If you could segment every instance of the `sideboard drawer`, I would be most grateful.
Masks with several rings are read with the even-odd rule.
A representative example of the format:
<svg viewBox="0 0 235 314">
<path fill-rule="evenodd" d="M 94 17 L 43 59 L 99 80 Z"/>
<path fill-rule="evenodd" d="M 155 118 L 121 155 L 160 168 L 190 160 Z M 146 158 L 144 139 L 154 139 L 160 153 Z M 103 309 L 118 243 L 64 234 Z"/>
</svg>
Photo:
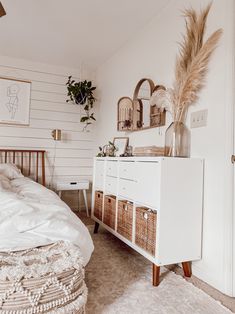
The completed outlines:
<svg viewBox="0 0 235 314">
<path fill-rule="evenodd" d="M 103 189 L 104 181 L 104 161 L 98 161 L 96 162 L 95 171 L 95 186 L 101 188 L 99 189 Z"/>
<path fill-rule="evenodd" d="M 120 179 L 119 182 L 119 195 L 128 199 L 134 200 L 137 196 L 136 193 L 136 182 L 124 179 Z"/>
<path fill-rule="evenodd" d="M 107 162 L 106 175 L 110 176 L 117 177 L 118 171 L 118 165 L 117 161 L 109 161 Z"/>
<path fill-rule="evenodd" d="M 105 185 L 105 191 L 107 192 L 115 195 L 117 192 L 117 178 L 112 177 L 108 177 L 107 175 Z"/>
<path fill-rule="evenodd" d="M 120 162 L 119 177 L 122 178 L 130 180 L 135 180 L 135 162 Z"/>
<path fill-rule="evenodd" d="M 157 162 L 137 162 L 136 165 L 137 170 L 136 168 L 137 190 L 136 188 L 137 198 L 138 202 L 142 203 L 148 206 L 158 209 L 160 205 L 160 164 Z"/>
</svg>

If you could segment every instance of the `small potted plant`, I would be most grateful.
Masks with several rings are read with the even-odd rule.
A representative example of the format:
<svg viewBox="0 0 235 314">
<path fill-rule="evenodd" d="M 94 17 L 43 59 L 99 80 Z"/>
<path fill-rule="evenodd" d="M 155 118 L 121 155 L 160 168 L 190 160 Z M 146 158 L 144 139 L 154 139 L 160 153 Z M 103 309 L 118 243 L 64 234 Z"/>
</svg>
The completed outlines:
<svg viewBox="0 0 235 314">
<path fill-rule="evenodd" d="M 79 105 L 84 105 L 84 107 L 85 115 L 81 117 L 80 122 L 86 123 L 85 124 L 84 130 L 86 129 L 88 125 L 92 124 L 92 121 L 95 121 L 94 112 L 91 112 L 93 105 L 96 100 L 93 94 L 93 93 L 96 88 L 97 87 L 92 86 L 92 82 L 86 80 L 77 82 L 71 78 L 73 76 L 69 76 L 66 84 L 68 92 L 67 95 L 70 98 L 66 100 L 68 101 L 66 102 L 72 102 Z"/>
<path fill-rule="evenodd" d="M 109 140 L 108 144 L 103 146 L 104 147 L 99 147 L 99 152 L 96 157 L 104 157 L 108 156 L 111 157 L 115 157 L 115 154 L 117 150 L 117 147 L 110 141 Z"/>
</svg>

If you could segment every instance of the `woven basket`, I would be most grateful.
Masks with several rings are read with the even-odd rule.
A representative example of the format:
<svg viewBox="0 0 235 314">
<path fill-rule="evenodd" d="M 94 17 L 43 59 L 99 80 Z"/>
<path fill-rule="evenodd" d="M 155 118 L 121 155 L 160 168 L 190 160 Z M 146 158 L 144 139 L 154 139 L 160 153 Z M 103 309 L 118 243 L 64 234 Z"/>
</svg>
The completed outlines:
<svg viewBox="0 0 235 314">
<path fill-rule="evenodd" d="M 112 195 L 106 195 L 104 199 L 104 213 L 103 222 L 108 226 L 113 229 L 115 229 L 115 225 L 116 209 L 116 197 Z"/>
<path fill-rule="evenodd" d="M 133 215 L 133 203 L 127 201 L 123 201 L 119 200 L 118 203 L 118 215 L 117 232 L 129 240 L 132 241 L 132 235 Z"/>
<path fill-rule="evenodd" d="M 153 256 L 155 256 L 156 238 L 156 229 L 157 213 L 152 211 L 147 208 L 143 207 L 137 207 L 136 210 L 136 226 L 135 243 L 140 247 L 149 253 Z"/>
<path fill-rule="evenodd" d="M 95 199 L 94 212 L 94 216 L 100 220 L 102 221 L 102 215 L 103 199 L 103 192 L 99 191 L 95 191 Z"/>
</svg>

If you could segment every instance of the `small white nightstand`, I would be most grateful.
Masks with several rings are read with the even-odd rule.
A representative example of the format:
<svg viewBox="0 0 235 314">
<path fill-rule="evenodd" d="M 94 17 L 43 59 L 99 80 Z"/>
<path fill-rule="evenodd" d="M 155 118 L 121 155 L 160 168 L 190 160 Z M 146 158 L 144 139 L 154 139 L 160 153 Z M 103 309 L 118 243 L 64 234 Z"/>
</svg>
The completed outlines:
<svg viewBox="0 0 235 314">
<path fill-rule="evenodd" d="M 81 189 L 83 191 L 83 195 L 86 209 L 87 216 L 89 216 L 88 206 L 87 199 L 86 191 L 89 190 L 89 181 L 87 180 L 75 180 L 77 181 L 63 182 L 57 182 L 56 185 L 56 190 L 57 190 L 60 197 L 61 197 L 61 192 L 63 191 L 74 190 L 78 190 L 78 194 Z M 78 203 L 78 207 L 79 209 L 79 205 Z M 78 202 L 79 204 L 79 199 Z"/>
</svg>

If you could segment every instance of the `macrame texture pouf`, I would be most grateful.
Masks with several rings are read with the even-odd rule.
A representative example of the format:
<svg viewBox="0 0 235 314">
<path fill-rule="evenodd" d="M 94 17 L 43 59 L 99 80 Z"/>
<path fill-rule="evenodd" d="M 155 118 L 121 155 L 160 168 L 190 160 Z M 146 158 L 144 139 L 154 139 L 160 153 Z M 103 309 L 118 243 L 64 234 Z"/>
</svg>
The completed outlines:
<svg viewBox="0 0 235 314">
<path fill-rule="evenodd" d="M 84 271 L 82 263 L 82 258 L 78 249 L 72 244 L 65 242 L 57 242 L 55 244 L 23 251 L 6 253 L 0 252 L 0 314 L 32 314 L 36 313 L 65 314 L 81 314 L 85 312 L 85 306 L 87 298 L 87 289 L 84 280 Z"/>
</svg>

